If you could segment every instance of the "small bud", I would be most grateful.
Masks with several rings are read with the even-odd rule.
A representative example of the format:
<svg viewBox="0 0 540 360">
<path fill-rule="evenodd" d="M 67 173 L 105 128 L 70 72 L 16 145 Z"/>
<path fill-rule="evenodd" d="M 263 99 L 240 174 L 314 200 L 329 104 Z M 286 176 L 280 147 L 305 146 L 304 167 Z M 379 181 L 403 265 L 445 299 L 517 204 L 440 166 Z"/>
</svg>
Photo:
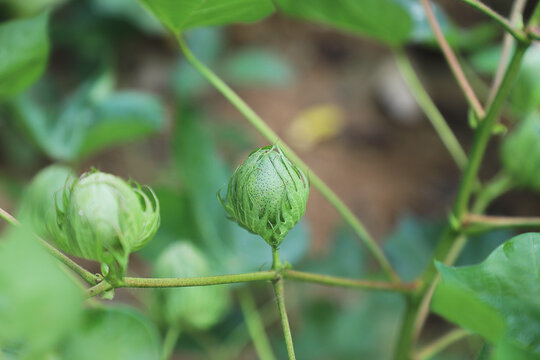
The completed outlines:
<svg viewBox="0 0 540 360">
<path fill-rule="evenodd" d="M 304 214 L 309 193 L 309 183 L 307 178 L 300 169 L 295 166 L 288 160 L 277 146 L 269 146 L 253 151 L 242 165 L 238 167 L 229 181 L 227 193 L 227 198 L 223 201 L 218 192 L 218 198 L 233 220 L 246 229 L 262 237 L 272 248 L 277 248 L 291 229 L 297 224 Z"/>
<path fill-rule="evenodd" d="M 153 293 L 155 304 L 154 309 L 159 320 L 170 325 L 179 325 L 200 330 L 206 330 L 221 320 L 229 305 L 229 291 L 227 287 L 219 286 L 199 286 L 173 289 L 155 289 Z M 202 252 L 189 242 L 179 241 L 168 246 L 157 260 L 154 270 L 154 276 L 161 278 L 166 277 L 180 278 L 212 275 L 210 264 Z"/>
<path fill-rule="evenodd" d="M 520 123 L 517 128 L 504 138 L 501 150 L 501 158 L 503 166 L 506 172 L 511 175 L 513 181 L 520 186 L 538 191 L 540 191 L 540 116 L 536 114 L 529 116 Z"/>
<path fill-rule="evenodd" d="M 62 194 L 56 194 L 56 218 L 51 230 L 53 238 L 62 250 L 72 255 L 102 262 L 109 267 L 110 271 L 106 276 L 114 278 L 123 276 L 127 265 L 127 260 L 129 253 L 140 249 L 150 240 L 157 230 L 160 221 L 158 201 L 153 192 L 148 188 L 150 198 L 136 183 L 134 187 L 118 177 L 97 171 L 84 174 L 64 190 Z"/>
</svg>

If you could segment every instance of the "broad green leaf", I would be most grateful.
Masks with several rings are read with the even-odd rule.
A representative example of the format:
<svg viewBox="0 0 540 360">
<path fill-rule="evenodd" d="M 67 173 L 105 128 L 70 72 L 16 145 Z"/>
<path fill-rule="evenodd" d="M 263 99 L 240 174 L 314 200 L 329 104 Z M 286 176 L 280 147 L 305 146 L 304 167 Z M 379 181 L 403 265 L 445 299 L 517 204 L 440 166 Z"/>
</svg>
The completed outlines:
<svg viewBox="0 0 540 360">
<path fill-rule="evenodd" d="M 112 308 L 99 308 L 86 310 L 84 322 L 80 329 L 69 338 L 63 353 L 63 359 L 91 360 L 98 359 L 135 360 L 159 359 L 161 350 L 159 336 L 156 328 L 152 323 L 135 309 L 124 307 L 116 307 Z"/>
<path fill-rule="evenodd" d="M 505 137 L 501 149 L 501 160 L 506 172 L 511 175 L 514 181 L 519 185 L 523 187 L 532 189 L 536 191 L 540 191 L 540 113 L 535 113 L 522 120 L 514 130 L 509 135 Z"/>
<path fill-rule="evenodd" d="M 202 26 L 207 26 L 224 25 L 232 23 L 248 23 L 257 21 L 271 14 L 274 10 L 271 0 L 138 0 L 151 12 L 168 28 L 175 33 L 178 33 L 191 28 Z"/>
<path fill-rule="evenodd" d="M 48 17 L 48 13 L 44 13 L 31 18 L 19 20 L 14 20 L 0 24 L 0 99 L 15 95 L 23 90 L 30 85 L 40 77 L 44 70 L 46 65 L 49 51 L 49 45 L 47 31 Z"/>
<path fill-rule="evenodd" d="M 336 0 L 332 1 L 326 0 L 276 0 L 278 8 L 286 15 L 327 25 L 343 30 L 376 39 L 390 45 L 397 45 L 405 43 L 413 30 L 414 25 L 408 10 L 400 0 Z"/>
<path fill-rule="evenodd" d="M 20 96 L 14 100 L 13 107 L 19 124 L 48 156 L 56 160 L 72 161 L 96 152 L 104 148 L 139 139 L 158 132 L 163 127 L 163 109 L 158 99 L 151 95 L 134 92 L 113 92 L 113 81 L 107 74 L 92 82 L 83 85 L 71 96 L 67 99 L 56 116 L 50 116 L 30 95 L 26 94 Z"/>
<path fill-rule="evenodd" d="M 530 233 L 514 237 L 500 246 L 483 262 L 477 265 L 457 268 L 453 268 L 437 263 L 437 267 L 442 275 L 442 280 L 436 288 L 431 306 L 434 311 L 449 320 L 478 333 L 490 341 L 497 343 L 504 338 L 527 351 L 540 355 L 540 284 L 539 280 L 540 246 L 540 234 Z"/>
<path fill-rule="evenodd" d="M 153 310 L 158 314 L 158 318 L 163 322 L 171 326 L 177 325 L 181 328 L 185 327 L 200 330 L 206 330 L 219 322 L 227 311 L 229 303 L 229 288 L 225 286 L 201 286 L 172 289 L 157 289 L 153 290 L 154 297 Z M 154 270 L 154 277 L 195 277 L 215 275 L 209 262 L 195 246 L 186 241 L 177 241 L 166 248 L 157 261 Z"/>
<path fill-rule="evenodd" d="M 77 327 L 82 310 L 82 294 L 74 281 L 61 269 L 58 261 L 50 256 L 40 244 L 34 238 L 30 232 L 14 231 L 0 241 L 0 349 L 12 353 L 17 354 L 19 359 L 41 359 L 47 353 L 53 349 L 71 332 Z"/>
</svg>

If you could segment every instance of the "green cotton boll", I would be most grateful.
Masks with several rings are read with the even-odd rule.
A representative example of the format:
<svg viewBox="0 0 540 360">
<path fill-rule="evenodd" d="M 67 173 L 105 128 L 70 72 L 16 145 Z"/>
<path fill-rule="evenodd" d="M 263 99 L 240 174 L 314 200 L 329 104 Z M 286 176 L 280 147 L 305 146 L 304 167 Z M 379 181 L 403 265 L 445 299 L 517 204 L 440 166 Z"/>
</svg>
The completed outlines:
<svg viewBox="0 0 540 360">
<path fill-rule="evenodd" d="M 169 325 L 174 325 L 201 330 L 207 329 L 218 323 L 223 317 L 229 306 L 229 291 L 226 286 L 210 286 L 189 287 L 169 289 L 154 289 L 154 310 L 158 318 Z M 190 243 L 185 241 L 179 241 L 166 248 L 157 261 L 154 270 L 154 276 L 162 278 L 167 277 L 199 277 L 212 275 L 209 264 L 203 253 Z"/>
<path fill-rule="evenodd" d="M 111 277 L 123 276 L 127 263 L 127 258 L 130 253 L 140 249 L 153 237 L 159 226 L 160 218 L 158 201 L 153 192 L 148 188 L 150 196 L 137 185 L 133 186 L 119 177 L 97 171 L 83 174 L 80 178 L 64 189 L 64 193 L 56 195 L 56 218 L 54 223 L 50 225 L 52 237 L 63 251 L 72 255 L 102 262 L 111 269 Z"/>
<path fill-rule="evenodd" d="M 519 186 L 535 190 L 540 191 L 540 114 L 533 114 L 528 117 L 513 131 L 504 139 L 501 150 L 501 158 L 503 166 L 506 172 L 511 175 L 513 179 Z"/>
<path fill-rule="evenodd" d="M 27 188 L 23 197 L 18 217 L 22 222 L 31 227 L 34 232 L 40 236 L 47 238 L 47 224 L 55 221 L 55 194 L 61 193 L 65 186 L 69 186 L 76 178 L 75 174 L 68 167 L 59 165 L 50 165 L 39 172 L 33 179 Z"/>
<path fill-rule="evenodd" d="M 299 221 L 305 213 L 307 201 L 309 194 L 309 181 L 302 171 L 291 163 L 276 145 L 258 149 L 251 153 L 244 163 L 238 167 L 229 181 L 226 200 L 222 199 L 218 192 L 218 198 L 233 220 L 249 231 L 259 235 L 270 245 L 275 249 L 279 246 L 287 234 Z"/>
</svg>

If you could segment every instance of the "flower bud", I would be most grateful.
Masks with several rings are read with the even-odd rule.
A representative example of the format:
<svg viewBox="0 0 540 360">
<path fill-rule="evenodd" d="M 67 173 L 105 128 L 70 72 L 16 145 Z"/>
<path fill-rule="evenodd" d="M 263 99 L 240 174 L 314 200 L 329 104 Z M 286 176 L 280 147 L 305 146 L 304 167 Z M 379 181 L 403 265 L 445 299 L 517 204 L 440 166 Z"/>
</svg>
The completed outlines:
<svg viewBox="0 0 540 360">
<path fill-rule="evenodd" d="M 535 190 L 540 191 L 540 115 L 534 114 L 523 120 L 519 126 L 506 137 L 502 145 L 501 154 L 501 158 L 504 169 L 518 185 Z"/>
<path fill-rule="evenodd" d="M 218 198 L 233 220 L 246 229 L 262 237 L 272 248 L 277 248 L 291 229 L 295 226 L 305 213 L 309 190 L 309 183 L 307 178 L 300 169 L 295 166 L 288 160 L 277 146 L 269 146 L 253 151 L 244 163 L 237 168 L 228 184 L 227 197 L 224 201 L 218 193 Z"/>
<path fill-rule="evenodd" d="M 72 255 L 102 262 L 111 269 L 111 277 L 123 276 L 126 267 L 129 253 L 138 250 L 144 246 L 156 232 L 160 222 L 159 203 L 153 192 L 148 188 L 149 196 L 136 183 L 134 187 L 118 177 L 97 171 L 84 174 L 70 186 L 66 187 L 61 197 L 57 195 L 56 200 L 56 221 L 53 225 L 52 233 L 57 245 L 64 251 Z"/>
<path fill-rule="evenodd" d="M 156 304 L 152 307 L 157 313 L 160 320 L 170 325 L 182 325 L 200 330 L 208 329 L 222 319 L 229 304 L 228 288 L 221 286 L 199 286 L 173 289 L 155 289 L 153 293 Z M 154 276 L 161 278 L 166 277 L 196 277 L 212 275 L 209 263 L 203 253 L 190 243 L 185 241 L 179 241 L 172 244 L 159 256 L 154 269 Z"/>
</svg>

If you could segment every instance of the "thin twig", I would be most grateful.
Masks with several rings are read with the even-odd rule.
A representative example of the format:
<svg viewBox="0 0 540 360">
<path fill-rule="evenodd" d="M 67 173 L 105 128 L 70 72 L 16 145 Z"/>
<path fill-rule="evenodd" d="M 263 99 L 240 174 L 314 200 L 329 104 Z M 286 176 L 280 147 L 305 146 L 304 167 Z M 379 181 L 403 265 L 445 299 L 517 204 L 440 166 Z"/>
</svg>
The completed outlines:
<svg viewBox="0 0 540 360">
<path fill-rule="evenodd" d="M 498 90 L 511 54 L 512 48 L 514 44 L 514 34 L 507 32 L 504 36 L 501 53 L 497 69 L 495 73 L 488 97 L 487 104 L 489 106 Z M 522 16 L 523 11 L 527 0 L 515 0 L 512 7 L 509 23 L 508 23 L 510 27 L 516 26 Z M 466 2 L 471 0 L 461 0 Z"/>
<path fill-rule="evenodd" d="M 374 239 L 368 232 L 363 224 L 328 185 L 320 178 L 313 171 L 255 112 L 224 82 L 210 69 L 205 65 L 194 55 L 185 42 L 181 35 L 175 34 L 181 50 L 188 61 L 245 117 L 255 128 L 260 133 L 271 143 L 278 144 L 291 161 L 308 174 L 310 182 L 334 207 L 344 219 L 353 229 L 357 235 L 364 243 L 381 267 L 389 279 L 395 282 L 399 282 L 399 277 L 392 267 L 389 261 Z"/>
<path fill-rule="evenodd" d="M 490 17 L 502 26 L 507 32 L 507 33 L 518 41 L 527 43 L 529 41 L 526 34 L 521 30 L 515 27 L 516 25 L 515 21 L 511 20 L 508 20 L 502 16 L 485 4 L 478 0 L 460 0 L 463 2 L 468 4 L 472 6 L 486 15 Z M 513 7 L 520 7 L 519 13 L 521 13 L 525 4 L 526 0 L 516 0 Z M 520 2 L 523 2 L 523 4 L 515 4 Z"/>
<path fill-rule="evenodd" d="M 425 10 L 427 18 L 444 55 L 467 101 L 474 111 L 478 119 L 484 118 L 485 112 L 474 91 L 470 85 L 455 55 L 447 41 L 436 18 L 430 3 L 429 0 L 420 0 Z"/>
<path fill-rule="evenodd" d="M 468 233 L 477 233 L 497 230 L 502 229 L 517 229 L 536 228 L 540 229 L 540 217 L 516 217 L 494 216 L 475 214 L 467 214 L 464 219 L 463 224 L 464 231 Z"/>
<path fill-rule="evenodd" d="M 274 289 L 281 319 L 286 345 L 289 360 L 296 360 L 295 355 L 293 341 L 288 318 L 285 305 L 283 280 L 280 276 L 278 279 L 273 282 Z"/>
<path fill-rule="evenodd" d="M 45 248 L 50 254 L 80 276 L 86 282 L 91 285 L 97 284 L 100 280 L 100 278 L 94 274 L 85 269 L 58 250 L 36 234 L 32 233 L 32 234 Z M 6 211 L 0 207 L 0 218 L 2 218 L 12 225 L 16 227 L 22 227 L 22 224 L 14 217 Z"/>
</svg>

